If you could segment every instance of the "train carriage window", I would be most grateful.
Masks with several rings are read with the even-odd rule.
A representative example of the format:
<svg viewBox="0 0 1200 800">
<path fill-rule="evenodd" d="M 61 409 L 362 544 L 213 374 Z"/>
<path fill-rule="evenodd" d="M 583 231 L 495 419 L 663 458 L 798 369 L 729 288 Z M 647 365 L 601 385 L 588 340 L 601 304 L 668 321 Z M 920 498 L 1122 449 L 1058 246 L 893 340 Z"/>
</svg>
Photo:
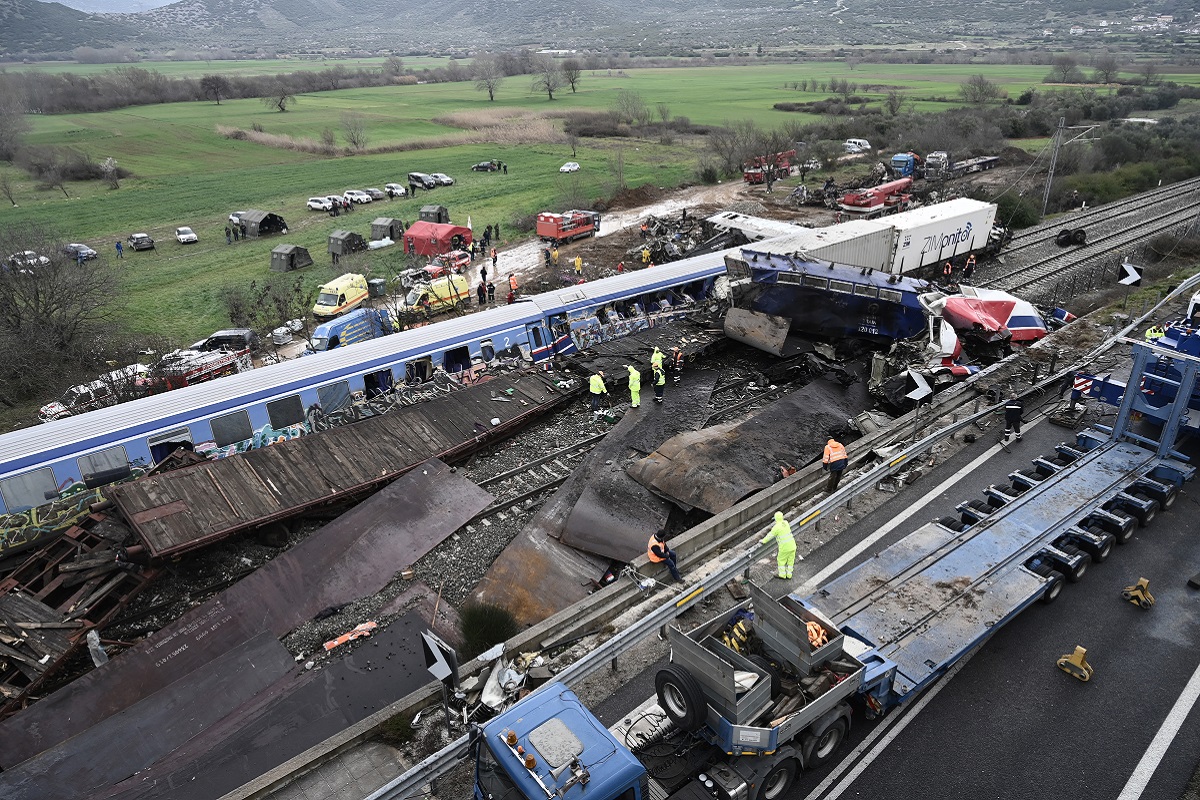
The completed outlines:
<svg viewBox="0 0 1200 800">
<path fill-rule="evenodd" d="M 881 288 L 879 291 L 879 299 L 890 302 L 897 303 L 901 303 L 903 295 L 900 291 Z"/>
<path fill-rule="evenodd" d="M 303 404 L 299 395 L 295 395 L 266 403 L 270 425 L 277 430 L 302 423 L 304 419 L 304 411 Z"/>
<path fill-rule="evenodd" d="M 543 348 L 542 332 L 539 327 L 534 326 L 529 328 L 529 332 L 532 338 L 532 343 L 534 348 L 539 350 Z"/>
<path fill-rule="evenodd" d="M 215 444 L 219 447 L 223 447 L 250 439 L 253 434 L 248 412 L 244 409 L 219 417 L 214 417 L 211 423 Z"/>
<path fill-rule="evenodd" d="M 350 401 L 349 385 L 347 381 L 343 381 L 320 387 L 317 390 L 319 404 L 325 413 L 333 413 L 349 405 Z"/>
<path fill-rule="evenodd" d="M 58 489 L 52 469 L 47 467 L 0 481 L 0 494 L 3 498 L 7 511 L 11 513 L 22 511 L 38 506 L 58 497 Z"/>
<path fill-rule="evenodd" d="M 854 290 L 854 294 L 857 296 L 878 297 L 878 288 L 873 286 L 865 285 L 855 285 Z"/>
<path fill-rule="evenodd" d="M 828 283 L 826 279 L 808 275 L 804 275 L 800 283 L 804 286 L 822 289 L 827 288 Z"/>
<path fill-rule="evenodd" d="M 367 398 L 370 398 L 382 395 L 393 389 L 394 379 L 390 369 L 384 369 L 364 375 L 364 387 Z"/>
<path fill-rule="evenodd" d="M 149 437 L 147 441 L 152 460 L 155 464 L 161 461 L 177 449 L 181 447 L 192 451 L 193 440 L 189 427 L 184 427 Z"/>
<path fill-rule="evenodd" d="M 496 355 L 492 339 L 485 339 L 480 342 L 481 356 L 485 362 L 490 362 L 494 360 Z"/>
<path fill-rule="evenodd" d="M 836 280 L 829 280 L 829 286 L 830 290 L 836 292 L 850 294 L 853 290 L 854 286 L 851 282 Z"/>
<path fill-rule="evenodd" d="M 443 369 L 448 373 L 462 372 L 471 368 L 471 360 L 468 346 L 462 346 L 445 351 L 443 358 Z"/>
<path fill-rule="evenodd" d="M 428 357 L 405 363 L 405 381 L 410 385 L 415 385 L 430 380 L 432 376 L 432 359 Z"/>
<path fill-rule="evenodd" d="M 77 459 L 77 464 L 86 487 L 91 488 L 102 486 L 127 477 L 130 473 L 130 467 L 125 449 L 121 444 L 100 451 L 82 456 Z"/>
</svg>

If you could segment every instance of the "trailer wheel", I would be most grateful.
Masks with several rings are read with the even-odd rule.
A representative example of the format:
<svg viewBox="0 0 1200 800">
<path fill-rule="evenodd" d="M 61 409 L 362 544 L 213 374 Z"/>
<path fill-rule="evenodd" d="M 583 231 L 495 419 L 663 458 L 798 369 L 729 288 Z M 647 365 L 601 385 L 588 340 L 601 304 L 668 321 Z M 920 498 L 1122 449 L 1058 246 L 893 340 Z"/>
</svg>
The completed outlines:
<svg viewBox="0 0 1200 800">
<path fill-rule="evenodd" d="M 1095 545 L 1088 543 L 1079 543 L 1079 547 L 1089 553 L 1094 563 L 1103 563 L 1110 555 L 1116 538 L 1110 534 L 1104 534 L 1103 539 L 1101 544 Z"/>
<path fill-rule="evenodd" d="M 797 768 L 795 759 L 789 757 L 782 760 L 767 773 L 758 784 L 757 790 L 750 800 L 777 800 L 786 793 L 791 786 L 796 776 Z"/>
<path fill-rule="evenodd" d="M 1055 240 L 1057 245 L 1065 247 L 1071 245 L 1073 238 L 1073 232 L 1068 229 L 1062 229 L 1056 236 Z"/>
<path fill-rule="evenodd" d="M 1121 509 L 1110 509 L 1109 513 L 1122 519 L 1122 523 L 1111 531 L 1116 540 L 1117 544 L 1125 544 L 1132 538 L 1137 525 L 1137 523 L 1134 517 Z"/>
<path fill-rule="evenodd" d="M 1091 556 L 1087 554 L 1081 554 L 1081 559 L 1074 569 L 1072 569 L 1066 573 L 1066 580 L 1071 583 L 1076 583 L 1080 581 L 1086 572 L 1092 560 Z"/>
<path fill-rule="evenodd" d="M 1137 492 L 1132 495 L 1149 503 L 1148 507 L 1144 509 L 1138 508 L 1130 508 L 1129 511 L 1138 521 L 1141 527 L 1145 527 L 1149 525 L 1157 515 L 1160 505 L 1158 501 L 1150 498 L 1142 492 Z"/>
<path fill-rule="evenodd" d="M 768 675 L 771 686 L 771 694 L 772 698 L 778 697 L 781 690 L 782 676 L 781 672 L 769 659 L 764 656 L 755 654 L 749 656 L 748 660 L 760 668 Z"/>
<path fill-rule="evenodd" d="M 1041 600 L 1042 604 L 1049 604 L 1054 602 L 1061 593 L 1064 585 L 1064 578 L 1062 573 L 1055 570 L 1048 570 L 1047 583 L 1042 595 Z"/>
<path fill-rule="evenodd" d="M 1087 237 L 1086 230 L 1081 228 L 1073 231 L 1072 236 L 1072 242 L 1077 245 L 1084 245 L 1087 241 Z"/>
<path fill-rule="evenodd" d="M 695 679 L 686 669 L 673 664 L 669 664 L 657 673 L 655 681 L 657 696 L 659 704 L 670 719 L 682 730 L 686 732 L 696 731 L 705 723 L 706 705 L 701 687 Z"/>
<path fill-rule="evenodd" d="M 815 734 L 815 739 L 809 760 L 809 767 L 813 768 L 821 766 L 831 761 L 843 742 L 848 731 L 847 720 L 843 717 L 839 717 L 823 730 Z"/>
</svg>

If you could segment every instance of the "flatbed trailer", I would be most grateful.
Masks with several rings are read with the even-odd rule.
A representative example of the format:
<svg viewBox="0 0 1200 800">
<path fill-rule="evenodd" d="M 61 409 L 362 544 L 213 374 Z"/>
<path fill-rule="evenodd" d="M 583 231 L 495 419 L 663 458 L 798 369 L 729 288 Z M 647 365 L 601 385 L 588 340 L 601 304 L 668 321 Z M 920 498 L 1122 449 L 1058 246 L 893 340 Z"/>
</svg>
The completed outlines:
<svg viewBox="0 0 1200 800">
<path fill-rule="evenodd" d="M 521 701 L 485 726 L 475 744 L 477 763 L 476 799 L 584 800 L 584 785 L 591 800 L 778 800 L 803 770 L 829 762 L 849 731 L 851 703 L 870 718 L 908 701 L 1034 602 L 1054 602 L 1067 582 L 1080 581 L 1091 563 L 1106 560 L 1114 547 L 1175 502 L 1182 485 L 1195 477 L 1195 468 L 1173 449 L 1187 408 L 1181 403 L 1158 429 L 1158 438 L 1134 430 L 1131 408 L 1141 393 L 1130 393 L 1111 431 L 1088 430 L 1009 476 L 1007 485 L 990 485 L 981 500 L 960 503 L 957 515 L 930 522 L 805 598 L 792 594 L 777 600 L 752 585 L 750 600 L 686 633 L 671 628 L 672 663 L 656 675 L 656 693 L 609 731 L 560 683 Z M 1187 357 L 1178 392 L 1192 393 L 1200 359 Z M 799 708 L 788 704 L 785 681 L 796 683 Z M 1138 356 L 1131 383 L 1140 380 L 1147 360 Z M 1147 346 L 1134 345 L 1135 357 Z"/>
</svg>

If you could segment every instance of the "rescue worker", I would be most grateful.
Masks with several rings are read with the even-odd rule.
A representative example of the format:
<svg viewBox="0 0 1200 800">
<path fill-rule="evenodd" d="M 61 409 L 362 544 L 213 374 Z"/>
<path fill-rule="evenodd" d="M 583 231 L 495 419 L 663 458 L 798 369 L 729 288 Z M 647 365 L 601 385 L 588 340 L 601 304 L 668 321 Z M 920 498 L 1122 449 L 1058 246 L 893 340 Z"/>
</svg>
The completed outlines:
<svg viewBox="0 0 1200 800">
<path fill-rule="evenodd" d="M 477 288 L 478 305 L 483 306 L 487 304 L 487 289 L 485 281 L 481 280 Z"/>
<path fill-rule="evenodd" d="M 627 369 L 629 374 L 628 381 L 628 386 L 631 397 L 631 408 L 635 409 L 639 407 L 640 403 L 640 391 L 641 375 L 640 370 L 631 365 L 627 365 Z"/>
<path fill-rule="evenodd" d="M 663 364 L 664 355 L 658 346 L 655 346 L 650 359 L 652 368 L 661 369 Z"/>
<path fill-rule="evenodd" d="M 1023 409 L 1023 402 L 1014 393 L 1004 404 L 1005 424 L 1004 441 L 1007 442 L 1010 436 L 1015 432 L 1018 442 L 1022 437 L 1021 429 Z"/>
<path fill-rule="evenodd" d="M 790 524 L 785 518 L 782 512 L 777 511 L 774 515 L 774 525 L 760 543 L 765 545 L 774 539 L 777 543 L 777 577 L 781 579 L 791 579 L 793 575 L 793 568 L 796 557 L 796 545 Z"/>
<path fill-rule="evenodd" d="M 1144 337 L 1147 343 L 1154 344 L 1165 335 L 1165 329 L 1160 325 L 1156 324 L 1145 332 Z"/>
<path fill-rule="evenodd" d="M 944 265 L 943 270 L 943 277 L 946 282 L 949 283 L 953 281 L 953 265 L 951 261 L 947 260 Z"/>
<path fill-rule="evenodd" d="M 574 271 L 577 276 L 582 276 L 583 272 L 583 260 L 581 256 L 577 255 L 573 261 Z"/>
<path fill-rule="evenodd" d="M 551 251 L 550 256 L 551 262 L 554 268 L 557 268 L 559 265 L 559 250 L 556 244 Z"/>
<path fill-rule="evenodd" d="M 589 384 L 590 398 L 590 405 L 594 420 L 599 417 L 601 412 L 600 407 L 600 400 L 602 395 L 607 397 L 607 389 L 604 382 L 604 377 L 605 373 L 602 371 L 599 371 L 591 376 Z"/>
<path fill-rule="evenodd" d="M 508 280 L 510 291 L 515 294 L 518 292 L 518 283 L 515 274 L 510 273 Z"/>
<path fill-rule="evenodd" d="M 624 264 L 622 260 L 621 262 L 619 262 L 616 268 L 616 272 L 621 275 L 624 271 Z"/>
<path fill-rule="evenodd" d="M 663 398 L 665 389 L 666 375 L 661 365 L 652 366 L 653 383 L 655 395 L 655 402 L 659 404 L 663 403 Z"/>
<path fill-rule="evenodd" d="M 665 563 L 674 581 L 681 582 L 682 577 L 678 570 L 676 554 L 666 545 L 665 535 L 660 531 L 654 534 L 647 543 L 647 556 L 651 563 L 661 564 Z"/>
<path fill-rule="evenodd" d="M 971 280 L 976 266 L 976 259 L 973 254 L 968 257 L 962 273 L 962 278 L 965 282 Z"/>
<path fill-rule="evenodd" d="M 648 235 L 648 226 L 646 222 L 642 222 L 640 226 L 640 234 L 642 239 L 646 239 Z"/>
<path fill-rule="evenodd" d="M 848 462 L 848 457 L 845 447 L 834 438 L 830 438 L 825 446 L 823 456 L 823 469 L 829 472 L 829 476 L 826 489 L 828 493 L 833 493 L 837 488 Z"/>
<path fill-rule="evenodd" d="M 548 269 L 551 267 L 551 254 L 549 248 L 543 248 L 542 253 L 545 267 Z"/>
<path fill-rule="evenodd" d="M 490 253 L 493 269 L 495 269 L 497 265 L 498 257 L 497 249 L 494 247 L 492 247 Z"/>
<path fill-rule="evenodd" d="M 679 347 L 676 346 L 672 348 L 672 360 L 671 364 L 672 370 L 672 381 L 675 385 L 680 383 L 683 370 L 684 358 L 683 354 Z"/>
<path fill-rule="evenodd" d="M 641 260 L 644 265 L 649 265 L 651 258 L 651 253 L 649 248 L 643 248 L 641 255 Z"/>
</svg>

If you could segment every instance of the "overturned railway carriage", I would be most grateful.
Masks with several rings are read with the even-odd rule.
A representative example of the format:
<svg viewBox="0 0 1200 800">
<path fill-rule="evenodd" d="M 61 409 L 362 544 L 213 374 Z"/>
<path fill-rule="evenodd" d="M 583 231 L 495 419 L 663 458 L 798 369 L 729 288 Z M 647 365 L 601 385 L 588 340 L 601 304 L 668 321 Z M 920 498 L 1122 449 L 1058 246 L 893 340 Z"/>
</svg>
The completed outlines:
<svg viewBox="0 0 1200 800">
<path fill-rule="evenodd" d="M 415 383 L 430 379 L 437 370 L 453 374 L 509 351 L 540 362 L 639 330 L 691 309 L 712 292 L 716 279 L 724 275 L 724 251 L 539 295 L 526 301 L 436 323 L 368 342 L 141 399 L 0 436 L 0 514 L 35 508 L 71 493 L 125 479 L 136 469 L 154 465 L 181 446 L 215 458 L 309 433 L 308 418 L 317 407 L 328 414 L 349 404 L 355 394 L 383 394 L 400 382 Z"/>
</svg>

